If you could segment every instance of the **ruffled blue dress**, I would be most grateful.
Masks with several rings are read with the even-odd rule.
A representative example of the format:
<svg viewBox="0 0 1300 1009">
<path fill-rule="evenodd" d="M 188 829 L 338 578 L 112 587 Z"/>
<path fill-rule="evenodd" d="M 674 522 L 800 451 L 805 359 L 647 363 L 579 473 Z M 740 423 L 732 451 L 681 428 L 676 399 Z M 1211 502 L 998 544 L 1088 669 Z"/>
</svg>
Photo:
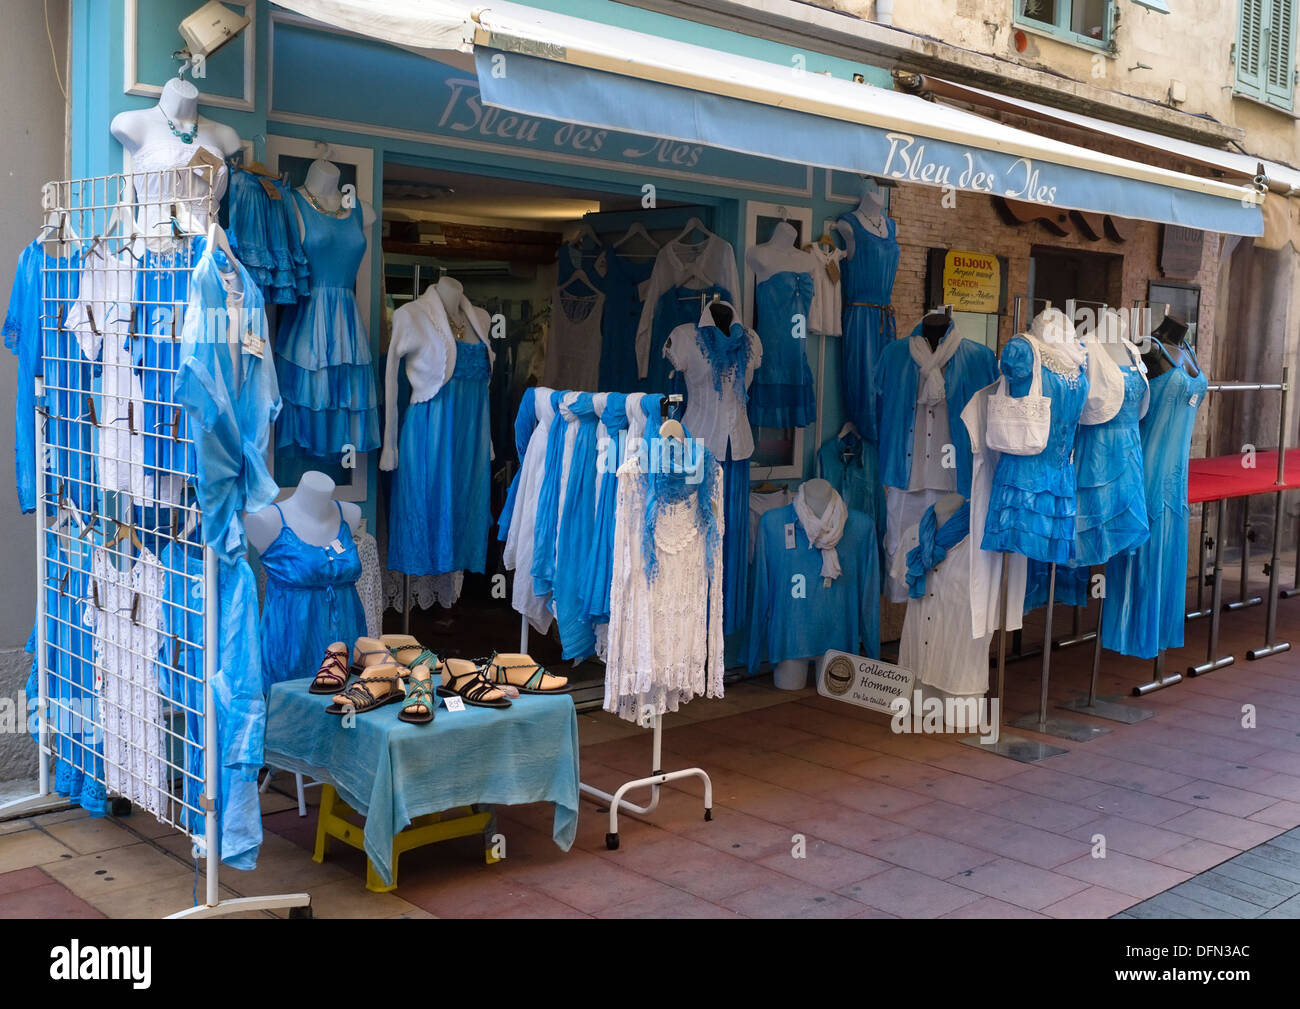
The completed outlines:
<svg viewBox="0 0 1300 1009">
<path fill-rule="evenodd" d="M 286 523 L 278 505 L 274 505 L 282 520 L 282 527 L 260 558 L 267 575 L 266 598 L 258 627 L 266 689 L 276 682 L 315 675 L 328 645 L 342 640 L 348 648 L 366 632 L 365 615 L 355 586 L 362 569 L 358 551 L 339 504 L 338 549 L 306 543 Z"/>
<path fill-rule="evenodd" d="M 1046 563 L 1068 564 L 1074 558 L 1076 529 L 1076 476 L 1071 457 L 1078 421 L 1087 398 L 1088 382 L 1084 368 L 1070 380 L 1043 366 L 1041 370 L 1042 394 L 1051 399 L 1050 432 L 1047 447 L 1037 455 L 1002 454 L 995 471 L 982 546 L 983 550 L 1016 553 Z M 1003 350 L 1000 368 L 1007 378 L 1010 394 L 1017 397 L 1027 394 L 1032 383 L 1033 351 L 1027 339 L 1017 336 Z"/>
<path fill-rule="evenodd" d="M 749 391 L 749 416 L 752 424 L 772 428 L 805 427 L 816 420 L 816 396 L 807 357 L 807 335 L 814 290 L 814 277 L 810 274 L 783 270 L 755 286 L 757 332 L 764 348 L 762 362 L 755 372 Z"/>
<path fill-rule="evenodd" d="M 488 398 L 491 364 L 485 344 L 457 342 L 453 374 L 431 399 L 409 405 L 402 423 L 389 524 L 388 568 L 412 575 L 435 575 L 458 571 L 484 572 L 490 524 L 490 424 Z"/>
<path fill-rule="evenodd" d="M 842 261 L 843 323 L 842 363 L 842 386 L 846 412 L 866 441 L 873 445 L 877 444 L 876 364 L 885 346 L 896 337 L 896 325 L 892 305 L 892 291 L 900 255 L 895 219 L 888 218 L 888 233 L 883 238 L 867 230 L 855 212 L 841 217 L 852 230 L 854 237 L 854 254 Z"/>
<path fill-rule="evenodd" d="M 1170 369 L 1150 380 L 1150 408 L 1140 424 L 1144 487 L 1150 537 L 1132 552 L 1113 557 L 1106 565 L 1107 596 L 1102 618 L 1102 646 L 1138 658 L 1154 658 L 1159 651 L 1184 645 L 1188 549 L 1188 462 L 1196 413 L 1209 383 L 1203 372 L 1194 377 L 1173 362 Z"/>
<path fill-rule="evenodd" d="M 1143 460 L 1139 426 L 1140 407 L 1147 390 L 1147 382 L 1135 366 L 1123 367 L 1124 391 L 1120 411 L 1110 420 L 1098 425 L 1080 425 L 1075 444 L 1075 462 L 1078 484 L 1076 562 L 1081 565 L 1103 564 L 1112 557 L 1132 550 L 1149 537 L 1143 478 Z"/>
<path fill-rule="evenodd" d="M 342 219 L 318 212 L 294 189 L 306 232 L 303 248 L 310 265 L 311 285 L 307 299 L 288 308 L 276 339 L 276 366 L 284 409 L 276 430 L 278 447 L 297 445 L 316 457 L 337 457 L 350 446 L 360 453 L 380 447 L 378 404 L 369 339 L 354 293 L 357 272 L 367 248 L 360 202 Z"/>
</svg>

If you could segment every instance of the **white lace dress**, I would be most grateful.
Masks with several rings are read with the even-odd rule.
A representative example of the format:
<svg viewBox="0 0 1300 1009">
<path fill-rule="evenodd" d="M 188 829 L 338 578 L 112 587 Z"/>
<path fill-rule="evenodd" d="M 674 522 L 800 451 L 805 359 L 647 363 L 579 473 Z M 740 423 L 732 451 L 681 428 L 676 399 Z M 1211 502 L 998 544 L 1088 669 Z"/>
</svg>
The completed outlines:
<svg viewBox="0 0 1300 1009">
<path fill-rule="evenodd" d="M 97 547 L 91 561 L 91 594 L 84 606 L 84 623 L 94 634 L 94 650 L 103 738 L 104 783 L 108 792 L 122 796 L 156 816 L 167 812 L 170 787 L 165 761 L 164 722 L 160 700 L 156 660 L 163 640 L 162 601 L 165 574 L 156 557 L 145 549 L 128 570 L 119 570 L 113 563 L 113 552 Z"/>
<path fill-rule="evenodd" d="M 643 547 L 646 501 L 646 481 L 638 455 L 632 454 L 619 469 L 608 640 L 606 644 L 605 709 L 629 721 L 638 721 L 646 710 L 656 715 L 673 711 L 696 696 L 723 697 L 724 654 L 721 538 L 724 526 L 721 469 L 713 460 L 712 503 L 719 541 L 710 559 L 694 494 L 679 503 L 661 503 L 655 522 L 654 547 L 659 567 L 653 580 L 647 576 Z"/>
</svg>

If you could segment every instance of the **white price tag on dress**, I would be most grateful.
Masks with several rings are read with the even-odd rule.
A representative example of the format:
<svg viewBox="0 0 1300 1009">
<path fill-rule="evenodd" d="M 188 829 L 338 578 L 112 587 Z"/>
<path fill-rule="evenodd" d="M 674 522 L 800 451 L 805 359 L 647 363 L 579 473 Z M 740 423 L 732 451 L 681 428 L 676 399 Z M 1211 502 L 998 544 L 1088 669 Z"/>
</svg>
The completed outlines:
<svg viewBox="0 0 1300 1009">
<path fill-rule="evenodd" d="M 339 538 L 334 538 L 328 545 L 331 550 L 340 555 L 344 552 L 344 548 Z"/>
<path fill-rule="evenodd" d="M 453 696 L 444 698 L 444 705 L 447 711 L 454 712 L 460 712 L 465 710 L 465 704 L 462 698 Z"/>
<path fill-rule="evenodd" d="M 260 359 L 264 357 L 265 340 L 255 334 L 250 330 L 245 333 L 242 345 L 244 352 L 252 355 Z"/>
<path fill-rule="evenodd" d="M 1193 407 L 1197 405 L 1199 398 L 1199 394 L 1193 394 L 1189 399 L 1189 405 Z"/>
<path fill-rule="evenodd" d="M 796 548 L 795 529 L 794 523 L 787 523 L 784 528 L 785 532 L 785 547 L 788 551 Z"/>
</svg>

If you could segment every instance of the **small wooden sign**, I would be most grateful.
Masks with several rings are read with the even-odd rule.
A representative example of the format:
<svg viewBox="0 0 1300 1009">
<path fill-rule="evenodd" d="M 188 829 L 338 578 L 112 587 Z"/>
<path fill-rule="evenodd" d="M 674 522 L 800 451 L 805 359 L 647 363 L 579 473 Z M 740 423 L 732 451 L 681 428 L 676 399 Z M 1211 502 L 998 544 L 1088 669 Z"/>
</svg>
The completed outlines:
<svg viewBox="0 0 1300 1009">
<path fill-rule="evenodd" d="M 1196 276 L 1201 267 L 1204 233 L 1199 230 L 1166 224 L 1162 226 L 1162 234 L 1159 263 L 1163 276 L 1184 279 L 1190 279 Z"/>
</svg>

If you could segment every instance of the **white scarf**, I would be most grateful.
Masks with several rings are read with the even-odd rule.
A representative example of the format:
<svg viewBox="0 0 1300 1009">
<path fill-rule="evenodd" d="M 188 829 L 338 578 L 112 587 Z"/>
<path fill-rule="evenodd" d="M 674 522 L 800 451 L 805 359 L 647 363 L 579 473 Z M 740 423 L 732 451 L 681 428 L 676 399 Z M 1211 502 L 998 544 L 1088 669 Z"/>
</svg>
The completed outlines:
<svg viewBox="0 0 1300 1009">
<path fill-rule="evenodd" d="M 917 401 L 924 405 L 933 405 L 944 401 L 946 397 L 943 369 L 956 352 L 962 338 L 951 329 L 934 350 L 923 334 L 913 334 L 909 339 L 909 347 L 912 359 L 920 369 Z"/>
<path fill-rule="evenodd" d="M 1068 372 L 1076 372 L 1083 367 L 1087 356 L 1086 350 L 1078 340 L 1073 322 L 1060 309 L 1048 308 L 1034 318 L 1030 334 L 1039 341 L 1044 357 L 1044 363 L 1060 365 L 1054 371 L 1061 373 L 1062 367 Z"/>
<path fill-rule="evenodd" d="M 841 574 L 841 568 L 836 547 L 843 535 L 847 518 L 847 508 L 841 496 L 832 487 L 829 499 L 823 514 L 817 517 L 805 498 L 806 484 L 800 486 L 793 502 L 796 514 L 812 546 L 821 550 L 822 556 L 821 576 L 826 586 Z"/>
</svg>

